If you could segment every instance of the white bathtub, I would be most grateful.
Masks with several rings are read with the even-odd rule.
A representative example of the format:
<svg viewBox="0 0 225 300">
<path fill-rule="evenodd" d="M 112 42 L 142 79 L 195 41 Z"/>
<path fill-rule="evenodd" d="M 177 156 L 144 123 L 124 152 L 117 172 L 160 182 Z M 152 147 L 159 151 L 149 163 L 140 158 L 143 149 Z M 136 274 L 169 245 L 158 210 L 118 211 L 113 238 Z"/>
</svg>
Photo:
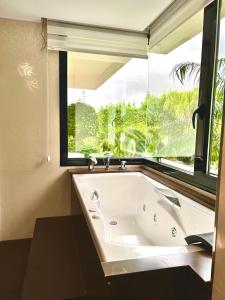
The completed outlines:
<svg viewBox="0 0 225 300">
<path fill-rule="evenodd" d="M 101 261 L 106 262 L 138 258 L 152 256 L 164 255 L 190 251 L 190 246 L 187 245 L 184 239 L 187 235 L 211 232 L 214 230 L 214 212 L 184 196 L 172 190 L 139 172 L 132 172 L 130 173 L 78 174 L 73 174 L 73 180 L 77 190 L 80 203 L 99 255 Z M 168 200 L 162 193 L 175 197 L 179 200 L 180 207 Z"/>
</svg>

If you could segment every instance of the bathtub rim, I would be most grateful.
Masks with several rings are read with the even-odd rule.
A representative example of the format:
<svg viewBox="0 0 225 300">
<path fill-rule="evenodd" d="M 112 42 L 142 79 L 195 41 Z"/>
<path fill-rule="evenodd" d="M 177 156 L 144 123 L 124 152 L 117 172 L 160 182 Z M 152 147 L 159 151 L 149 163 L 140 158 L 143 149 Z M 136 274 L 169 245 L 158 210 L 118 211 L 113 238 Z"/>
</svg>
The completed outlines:
<svg viewBox="0 0 225 300">
<path fill-rule="evenodd" d="M 203 190 L 185 182 L 165 174 L 145 165 L 127 165 L 127 170 L 120 170 L 118 165 L 112 165 L 109 170 L 105 170 L 105 166 L 96 166 L 94 170 L 89 171 L 87 167 L 74 167 L 67 170 L 71 174 L 84 174 L 113 173 L 140 172 L 149 177 L 172 189 L 181 194 L 206 207 L 214 211 L 215 211 L 216 195 Z"/>
</svg>

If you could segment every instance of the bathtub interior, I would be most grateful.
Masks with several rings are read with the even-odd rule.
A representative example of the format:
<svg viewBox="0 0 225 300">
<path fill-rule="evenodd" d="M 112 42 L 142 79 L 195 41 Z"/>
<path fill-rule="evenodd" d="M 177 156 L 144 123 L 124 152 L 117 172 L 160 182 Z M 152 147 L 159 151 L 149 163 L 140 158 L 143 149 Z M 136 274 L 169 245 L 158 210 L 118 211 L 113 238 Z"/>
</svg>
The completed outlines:
<svg viewBox="0 0 225 300">
<path fill-rule="evenodd" d="M 212 232 L 214 227 L 214 212 L 195 202 L 179 193 L 171 191 L 179 199 L 180 207 L 170 202 L 159 190 L 164 189 L 170 190 L 165 186 L 139 172 L 126 173 L 90 174 L 75 175 L 74 179 L 76 183 L 89 220 L 94 231 L 105 260 L 124 259 L 124 255 L 129 258 L 168 254 L 187 251 L 185 239 L 187 235 Z M 97 191 L 98 197 L 93 197 L 93 191 Z"/>
</svg>

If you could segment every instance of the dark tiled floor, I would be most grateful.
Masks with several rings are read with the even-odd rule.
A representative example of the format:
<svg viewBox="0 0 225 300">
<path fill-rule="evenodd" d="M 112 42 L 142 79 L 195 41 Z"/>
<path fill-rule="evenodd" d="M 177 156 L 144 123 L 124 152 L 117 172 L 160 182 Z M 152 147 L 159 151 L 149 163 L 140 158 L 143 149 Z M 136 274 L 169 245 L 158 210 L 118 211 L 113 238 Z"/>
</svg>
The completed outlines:
<svg viewBox="0 0 225 300">
<path fill-rule="evenodd" d="M 27 261 L 30 249 L 31 239 L 25 239 L 21 240 L 5 241 L 0 242 L 0 300 L 21 300 L 21 295 L 24 277 L 26 269 Z"/>
</svg>

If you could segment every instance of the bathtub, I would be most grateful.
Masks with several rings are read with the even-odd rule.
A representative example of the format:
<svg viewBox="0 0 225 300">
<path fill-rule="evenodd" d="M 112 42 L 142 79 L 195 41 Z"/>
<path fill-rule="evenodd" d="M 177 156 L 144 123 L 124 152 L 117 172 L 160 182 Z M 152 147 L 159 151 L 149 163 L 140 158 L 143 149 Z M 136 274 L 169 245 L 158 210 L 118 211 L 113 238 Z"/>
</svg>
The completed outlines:
<svg viewBox="0 0 225 300">
<path fill-rule="evenodd" d="M 214 212 L 209 209 L 178 193 L 170 189 L 140 172 L 121 172 L 119 173 L 81 174 L 72 174 L 73 180 L 81 206 L 101 262 L 108 262 L 146 257 L 166 255 L 194 251 L 192 247 L 187 245 L 184 238 L 189 235 L 210 232 L 214 231 Z"/>
</svg>

